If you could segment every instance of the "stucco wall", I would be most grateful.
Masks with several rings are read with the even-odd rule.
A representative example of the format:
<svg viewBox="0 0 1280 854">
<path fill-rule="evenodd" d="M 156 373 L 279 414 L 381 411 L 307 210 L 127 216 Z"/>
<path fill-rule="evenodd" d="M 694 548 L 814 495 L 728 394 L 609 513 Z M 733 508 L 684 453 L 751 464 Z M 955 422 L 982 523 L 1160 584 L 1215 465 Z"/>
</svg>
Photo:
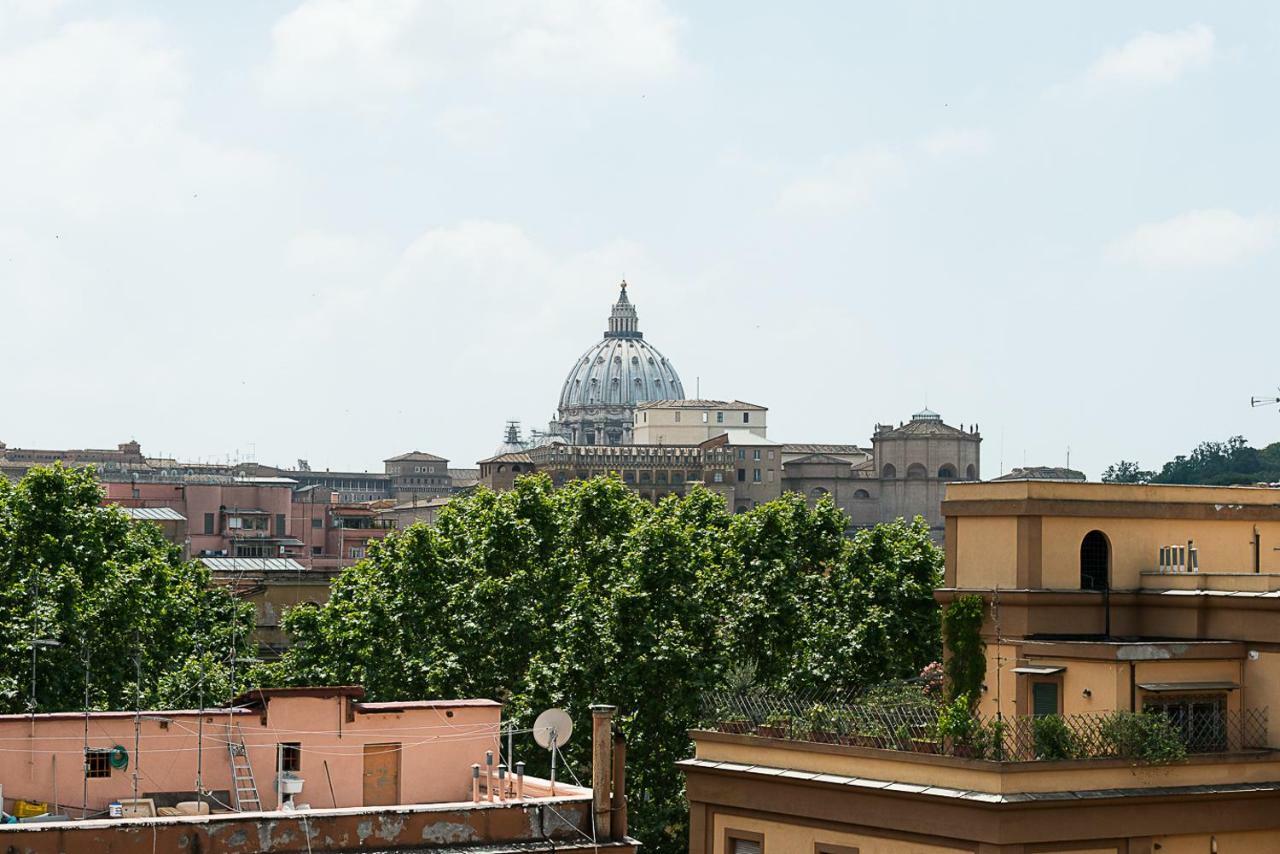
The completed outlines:
<svg viewBox="0 0 1280 854">
<path fill-rule="evenodd" d="M 761 834 L 764 838 L 763 851 L 769 854 L 807 854 L 814 851 L 819 842 L 856 849 L 862 854 L 952 854 L 956 852 L 972 852 L 972 846 L 954 847 L 928 844 L 913 840 L 895 839 L 862 834 L 845 833 L 802 825 L 770 821 L 742 816 L 716 813 L 713 823 L 714 844 L 712 850 L 713 854 L 732 854 L 725 849 L 726 830 L 732 829 Z"/>
<path fill-rule="evenodd" d="M 959 520 L 956 539 L 957 573 L 956 586 L 964 588 L 992 589 L 998 586 L 1008 588 L 1016 587 L 1017 549 L 1017 520 L 1013 517 L 966 517 Z"/>
<path fill-rule="evenodd" d="M 302 743 L 301 776 L 305 781 L 303 793 L 295 799 L 319 807 L 334 807 L 328 781 L 331 777 L 338 807 L 363 805 L 363 745 L 397 743 L 401 746 L 401 803 L 437 803 L 470 799 L 470 764 L 484 761 L 485 750 L 497 750 L 500 705 L 408 709 L 403 712 L 359 713 L 349 722 L 337 698 L 288 697 L 271 699 L 265 727 L 258 713 L 236 713 L 233 724 L 226 713 L 204 715 L 202 752 L 198 750 L 199 714 L 149 711 L 148 717 L 166 716 L 170 723 L 144 718 L 141 722 L 140 750 L 134 751 L 134 717 L 128 714 L 90 716 L 88 745 L 93 749 L 123 745 L 131 756 L 128 770 L 113 770 L 109 777 L 88 780 L 88 810 L 105 810 L 109 801 L 132 796 L 132 773 L 139 770 L 139 793 L 193 791 L 200 762 L 204 789 L 231 790 L 231 775 L 227 742 L 243 735 L 264 809 L 274 809 L 279 803 L 274 786 L 278 743 Z M 21 715 L 0 717 L 0 742 L 7 747 L 0 775 L 6 797 L 75 805 L 78 816 L 83 784 L 83 716 L 36 717 L 34 740 L 30 719 Z"/>
</svg>

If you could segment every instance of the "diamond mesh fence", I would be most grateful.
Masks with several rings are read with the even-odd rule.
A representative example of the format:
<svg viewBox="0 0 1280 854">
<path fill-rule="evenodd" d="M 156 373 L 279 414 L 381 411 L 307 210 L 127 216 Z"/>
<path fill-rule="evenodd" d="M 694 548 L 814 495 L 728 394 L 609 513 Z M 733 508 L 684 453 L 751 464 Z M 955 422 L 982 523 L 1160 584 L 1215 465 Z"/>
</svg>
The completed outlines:
<svg viewBox="0 0 1280 854">
<path fill-rule="evenodd" d="M 1189 754 L 1233 752 L 1268 748 L 1268 716 L 1266 708 L 1233 709 L 1196 707 L 1195 714 L 1169 707 L 1140 711 L 994 718 L 976 715 L 958 723 L 947 718 L 938 702 L 916 687 L 884 692 L 878 698 L 832 693 L 789 695 L 758 691 L 712 692 L 703 696 L 702 727 L 725 732 L 775 738 L 950 755 L 1004 761 L 1027 761 L 1051 759 L 1123 758 L 1149 762 L 1175 761 Z"/>
</svg>

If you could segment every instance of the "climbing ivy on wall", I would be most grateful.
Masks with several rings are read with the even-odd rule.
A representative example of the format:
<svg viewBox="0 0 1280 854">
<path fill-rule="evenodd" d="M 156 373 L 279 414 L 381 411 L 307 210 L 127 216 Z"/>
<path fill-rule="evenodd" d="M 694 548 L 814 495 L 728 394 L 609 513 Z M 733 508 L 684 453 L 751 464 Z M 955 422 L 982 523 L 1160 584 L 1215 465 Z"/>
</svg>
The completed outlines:
<svg viewBox="0 0 1280 854">
<path fill-rule="evenodd" d="M 942 617 L 942 634 L 947 656 L 945 667 L 946 680 L 945 693 L 948 701 L 966 695 L 974 700 L 979 696 L 986 668 L 985 645 L 980 633 L 983 620 L 984 604 L 981 596 L 970 594 L 958 597 L 944 609 Z"/>
</svg>

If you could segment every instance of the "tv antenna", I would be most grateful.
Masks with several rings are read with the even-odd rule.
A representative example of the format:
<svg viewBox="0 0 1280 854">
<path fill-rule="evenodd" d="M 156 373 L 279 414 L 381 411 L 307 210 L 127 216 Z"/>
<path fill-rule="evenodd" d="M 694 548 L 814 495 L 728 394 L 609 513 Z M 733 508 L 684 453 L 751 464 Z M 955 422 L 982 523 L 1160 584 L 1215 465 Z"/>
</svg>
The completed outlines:
<svg viewBox="0 0 1280 854">
<path fill-rule="evenodd" d="M 555 797 L 556 773 L 556 760 L 559 747 L 567 742 L 573 731 L 572 718 L 561 708 L 551 708 L 540 714 L 535 721 L 533 729 L 534 738 L 538 745 L 549 750 L 551 754 L 550 779 L 550 794 Z"/>
<path fill-rule="evenodd" d="M 1256 408 L 1264 406 L 1276 405 L 1280 405 L 1280 397 L 1251 397 L 1251 407 Z"/>
</svg>

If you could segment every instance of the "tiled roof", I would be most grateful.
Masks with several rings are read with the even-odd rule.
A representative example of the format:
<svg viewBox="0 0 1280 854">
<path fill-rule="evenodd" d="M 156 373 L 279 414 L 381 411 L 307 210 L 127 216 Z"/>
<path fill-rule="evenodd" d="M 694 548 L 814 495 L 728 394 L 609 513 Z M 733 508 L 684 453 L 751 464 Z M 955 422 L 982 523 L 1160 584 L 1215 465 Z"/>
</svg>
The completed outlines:
<svg viewBox="0 0 1280 854">
<path fill-rule="evenodd" d="M 1083 472 L 1063 467 L 1031 466 L 1033 467 L 1017 467 L 1008 473 L 992 479 L 996 481 L 1032 479 L 1037 480 L 1053 480 L 1086 481 L 1087 477 Z"/>
<path fill-rule="evenodd" d="M 844 458 L 821 453 L 813 453 L 792 459 L 784 464 L 784 467 L 802 464 L 820 464 L 850 466 L 850 461 Z"/>
<path fill-rule="evenodd" d="M 871 456 L 872 451 L 852 444 L 800 443 L 786 443 L 782 445 L 782 454 L 846 454 L 850 455 L 859 454 Z"/>
<path fill-rule="evenodd" d="M 417 451 L 412 451 L 386 459 L 384 462 L 418 461 L 429 462 L 447 462 L 447 459 L 428 453 Z"/>
<path fill-rule="evenodd" d="M 533 461 L 528 452 L 511 452 L 501 454 L 479 461 L 479 463 L 497 463 L 504 462 L 533 464 Z"/>
<path fill-rule="evenodd" d="M 296 561 L 290 558 L 223 557 L 200 557 L 196 559 L 214 572 L 302 572 L 306 571 L 304 567 Z"/>
</svg>

